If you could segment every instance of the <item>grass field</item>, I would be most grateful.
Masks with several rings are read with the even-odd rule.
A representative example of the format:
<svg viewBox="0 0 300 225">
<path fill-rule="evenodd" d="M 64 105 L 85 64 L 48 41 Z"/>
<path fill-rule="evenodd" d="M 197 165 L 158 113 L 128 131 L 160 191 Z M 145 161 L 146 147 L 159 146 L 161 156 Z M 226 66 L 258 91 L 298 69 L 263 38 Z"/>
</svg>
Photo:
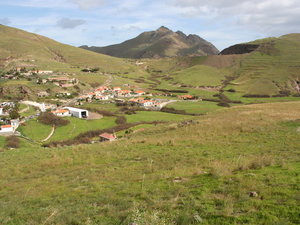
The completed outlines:
<svg viewBox="0 0 300 225">
<path fill-rule="evenodd" d="M 118 108 L 115 103 L 106 103 L 102 101 L 99 101 L 99 103 L 86 103 L 81 107 L 84 108 L 89 108 L 93 109 L 102 110 L 113 112 L 115 112 L 119 110 L 119 106 Z"/>
<path fill-rule="evenodd" d="M 225 78 L 224 74 L 226 74 L 225 72 L 209 66 L 200 65 L 196 65 L 196 66 L 191 67 L 175 73 L 174 76 L 175 81 L 179 82 L 182 84 L 194 86 L 218 86 L 222 84 L 222 80 L 226 79 Z"/>
<path fill-rule="evenodd" d="M 105 143 L 90 145 L 82 145 L 64 148 L 42 149 L 35 147 L 26 147 L 19 150 L 5 151 L 1 153 L 0 162 L 1 171 L 0 176 L 0 224 L 30 224 L 35 225 L 48 224 L 128 224 L 132 223 L 149 224 L 299 224 L 299 166 L 299 134 L 296 130 L 300 125 L 299 118 L 300 107 L 298 102 L 242 106 L 200 117 L 198 124 L 176 128 L 172 125 L 159 125 L 134 135 L 130 138 L 111 143 Z M 258 197 L 250 197 L 249 192 L 257 192 Z"/>
<path fill-rule="evenodd" d="M 48 125 L 40 124 L 42 123 L 37 122 L 37 120 L 30 120 L 23 125 L 19 126 L 18 130 L 25 136 L 35 141 L 41 141 L 43 140 L 50 134 L 52 127 Z"/>
<path fill-rule="evenodd" d="M 201 101 L 197 102 L 183 101 L 179 101 L 181 102 L 177 102 L 169 104 L 168 107 L 171 107 L 178 110 L 184 110 L 188 113 L 203 114 L 207 114 L 205 113 L 211 112 L 222 109 L 224 109 L 224 107 L 222 107 L 218 106 L 216 102 Z"/>
<path fill-rule="evenodd" d="M 186 119 L 190 119 L 194 117 L 191 116 L 189 116 L 174 114 L 161 112 L 153 111 L 139 111 L 135 114 L 130 115 L 126 115 L 127 121 L 129 123 L 138 122 L 142 122 L 163 121 L 178 121 Z"/>
<path fill-rule="evenodd" d="M 68 125 L 56 128 L 54 133 L 52 137 L 47 141 L 60 141 L 72 139 L 81 133 L 86 132 L 92 130 L 104 129 L 112 127 L 115 125 L 115 118 L 111 117 L 105 117 L 101 119 L 97 120 L 86 120 L 69 117 L 71 118 L 65 118 L 71 122 Z M 27 137 L 36 141 L 40 141 L 46 138 L 50 134 L 52 127 L 48 125 L 41 124 L 35 120 L 30 120 L 32 121 L 26 122 L 25 126 L 20 126 L 20 132 Z"/>
</svg>

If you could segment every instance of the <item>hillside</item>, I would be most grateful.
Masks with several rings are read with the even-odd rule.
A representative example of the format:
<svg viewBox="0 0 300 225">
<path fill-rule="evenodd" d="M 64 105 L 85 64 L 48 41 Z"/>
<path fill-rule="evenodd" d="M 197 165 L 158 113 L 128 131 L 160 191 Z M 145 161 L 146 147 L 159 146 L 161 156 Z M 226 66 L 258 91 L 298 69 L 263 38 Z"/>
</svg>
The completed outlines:
<svg viewBox="0 0 300 225">
<path fill-rule="evenodd" d="M 162 59 L 143 60 L 148 69 L 152 71 L 153 75 L 157 82 L 156 88 L 175 89 L 181 87 L 185 90 L 191 90 L 190 93 L 196 93 L 195 89 L 200 88 L 210 90 L 213 88 L 218 89 L 228 97 L 233 100 L 249 102 L 245 97 L 254 97 L 275 97 L 300 96 L 300 77 L 299 73 L 300 59 L 300 34 L 289 34 L 276 38 L 269 38 L 257 40 L 252 42 L 235 45 L 225 49 L 219 55 L 215 55 L 194 57 L 186 57 L 168 60 Z"/>
<path fill-rule="evenodd" d="M 235 73 L 236 79 L 231 82 L 230 88 L 232 88 L 239 92 L 251 95 L 283 95 L 291 93 L 300 93 L 300 77 L 299 73 L 300 59 L 300 34 L 290 34 L 276 38 L 269 38 L 255 41 L 248 43 L 254 46 L 259 45 L 255 50 L 243 57 L 239 63 L 239 67 L 234 71 Z"/>
<path fill-rule="evenodd" d="M 178 225 L 199 224 L 299 224 L 299 140 L 299 102 L 293 103 L 277 103 L 237 107 L 194 119 L 194 123 L 170 123 L 156 126 L 148 131 L 132 134 L 127 138 L 110 143 L 53 148 L 42 148 L 23 140 L 21 149 L 1 152 L 0 163 L 1 172 L 0 177 L 0 224 L 15 224 L 61 224 L 174 224 Z"/>
<path fill-rule="evenodd" d="M 219 51 L 210 43 L 196 35 L 186 35 L 180 31 L 174 32 L 169 29 L 165 27 L 161 27 L 155 31 L 145 32 L 134 38 L 119 44 L 103 47 L 95 47 L 81 46 L 81 48 L 117 57 L 126 58 L 150 58 L 165 57 L 188 56 L 196 56 L 213 55 L 218 54 Z"/>
<path fill-rule="evenodd" d="M 40 69 L 65 69 L 73 67 L 99 67 L 105 71 L 115 71 L 130 70 L 132 66 L 123 61 L 123 60 L 100 54 L 98 54 L 68 45 L 62 44 L 46 37 L 14 28 L 0 25 L 0 66 L 2 67 L 11 68 L 25 66 L 37 67 Z"/>
</svg>

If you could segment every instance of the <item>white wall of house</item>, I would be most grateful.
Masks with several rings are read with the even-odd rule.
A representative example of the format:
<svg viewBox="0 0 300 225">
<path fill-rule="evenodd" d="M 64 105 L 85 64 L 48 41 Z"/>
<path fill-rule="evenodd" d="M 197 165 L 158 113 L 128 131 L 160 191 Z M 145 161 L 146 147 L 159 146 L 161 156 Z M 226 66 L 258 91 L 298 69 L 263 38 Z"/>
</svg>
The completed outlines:
<svg viewBox="0 0 300 225">
<path fill-rule="evenodd" d="M 87 110 L 81 109 L 70 107 L 66 107 L 63 109 L 68 109 L 71 115 L 78 118 L 87 118 L 89 114 L 89 112 Z"/>
<path fill-rule="evenodd" d="M 0 133 L 13 133 L 14 131 L 12 126 L 11 126 L 7 128 L 5 128 L 1 126 Z"/>
</svg>

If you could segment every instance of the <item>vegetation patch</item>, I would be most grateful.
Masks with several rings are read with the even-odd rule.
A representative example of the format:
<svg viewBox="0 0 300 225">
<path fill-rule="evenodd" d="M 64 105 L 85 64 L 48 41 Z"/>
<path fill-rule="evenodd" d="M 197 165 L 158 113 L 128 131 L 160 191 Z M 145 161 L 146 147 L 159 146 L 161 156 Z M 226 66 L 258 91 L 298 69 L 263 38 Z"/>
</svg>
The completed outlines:
<svg viewBox="0 0 300 225">
<path fill-rule="evenodd" d="M 45 113 L 41 113 L 38 118 L 38 121 L 46 125 L 59 126 L 65 126 L 69 124 L 70 122 L 70 121 L 57 116 L 50 112 L 43 112 Z"/>
</svg>

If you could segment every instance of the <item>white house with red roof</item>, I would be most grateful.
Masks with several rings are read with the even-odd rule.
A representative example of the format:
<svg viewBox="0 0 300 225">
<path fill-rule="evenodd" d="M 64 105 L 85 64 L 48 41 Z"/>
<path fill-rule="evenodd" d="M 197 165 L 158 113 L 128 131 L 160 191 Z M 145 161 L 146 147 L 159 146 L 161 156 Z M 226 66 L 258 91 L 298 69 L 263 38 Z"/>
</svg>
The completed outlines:
<svg viewBox="0 0 300 225">
<path fill-rule="evenodd" d="M 107 133 L 103 133 L 99 135 L 100 139 L 100 141 L 103 141 L 101 142 L 106 141 L 114 141 L 118 138 L 117 137 L 115 134 Z"/>
<path fill-rule="evenodd" d="M 119 87 L 113 87 L 113 91 L 121 91 L 121 88 Z"/>
<path fill-rule="evenodd" d="M 133 94 L 139 96 L 147 94 L 143 91 L 141 91 L 137 90 L 139 91 L 134 91 Z"/>
<path fill-rule="evenodd" d="M 66 109 L 58 109 L 54 111 L 51 112 L 55 115 L 61 117 L 71 116 L 70 111 Z"/>
<path fill-rule="evenodd" d="M 14 133 L 14 130 L 12 125 L 1 125 L 0 128 L 0 132 L 1 134 L 6 133 Z"/>
<path fill-rule="evenodd" d="M 94 98 L 97 100 L 108 100 L 109 98 L 109 96 L 105 95 L 98 95 Z"/>
<path fill-rule="evenodd" d="M 137 103 L 139 104 L 139 105 L 143 107 L 148 107 L 153 105 L 154 103 L 154 101 L 150 100 L 144 100 Z"/>
</svg>

